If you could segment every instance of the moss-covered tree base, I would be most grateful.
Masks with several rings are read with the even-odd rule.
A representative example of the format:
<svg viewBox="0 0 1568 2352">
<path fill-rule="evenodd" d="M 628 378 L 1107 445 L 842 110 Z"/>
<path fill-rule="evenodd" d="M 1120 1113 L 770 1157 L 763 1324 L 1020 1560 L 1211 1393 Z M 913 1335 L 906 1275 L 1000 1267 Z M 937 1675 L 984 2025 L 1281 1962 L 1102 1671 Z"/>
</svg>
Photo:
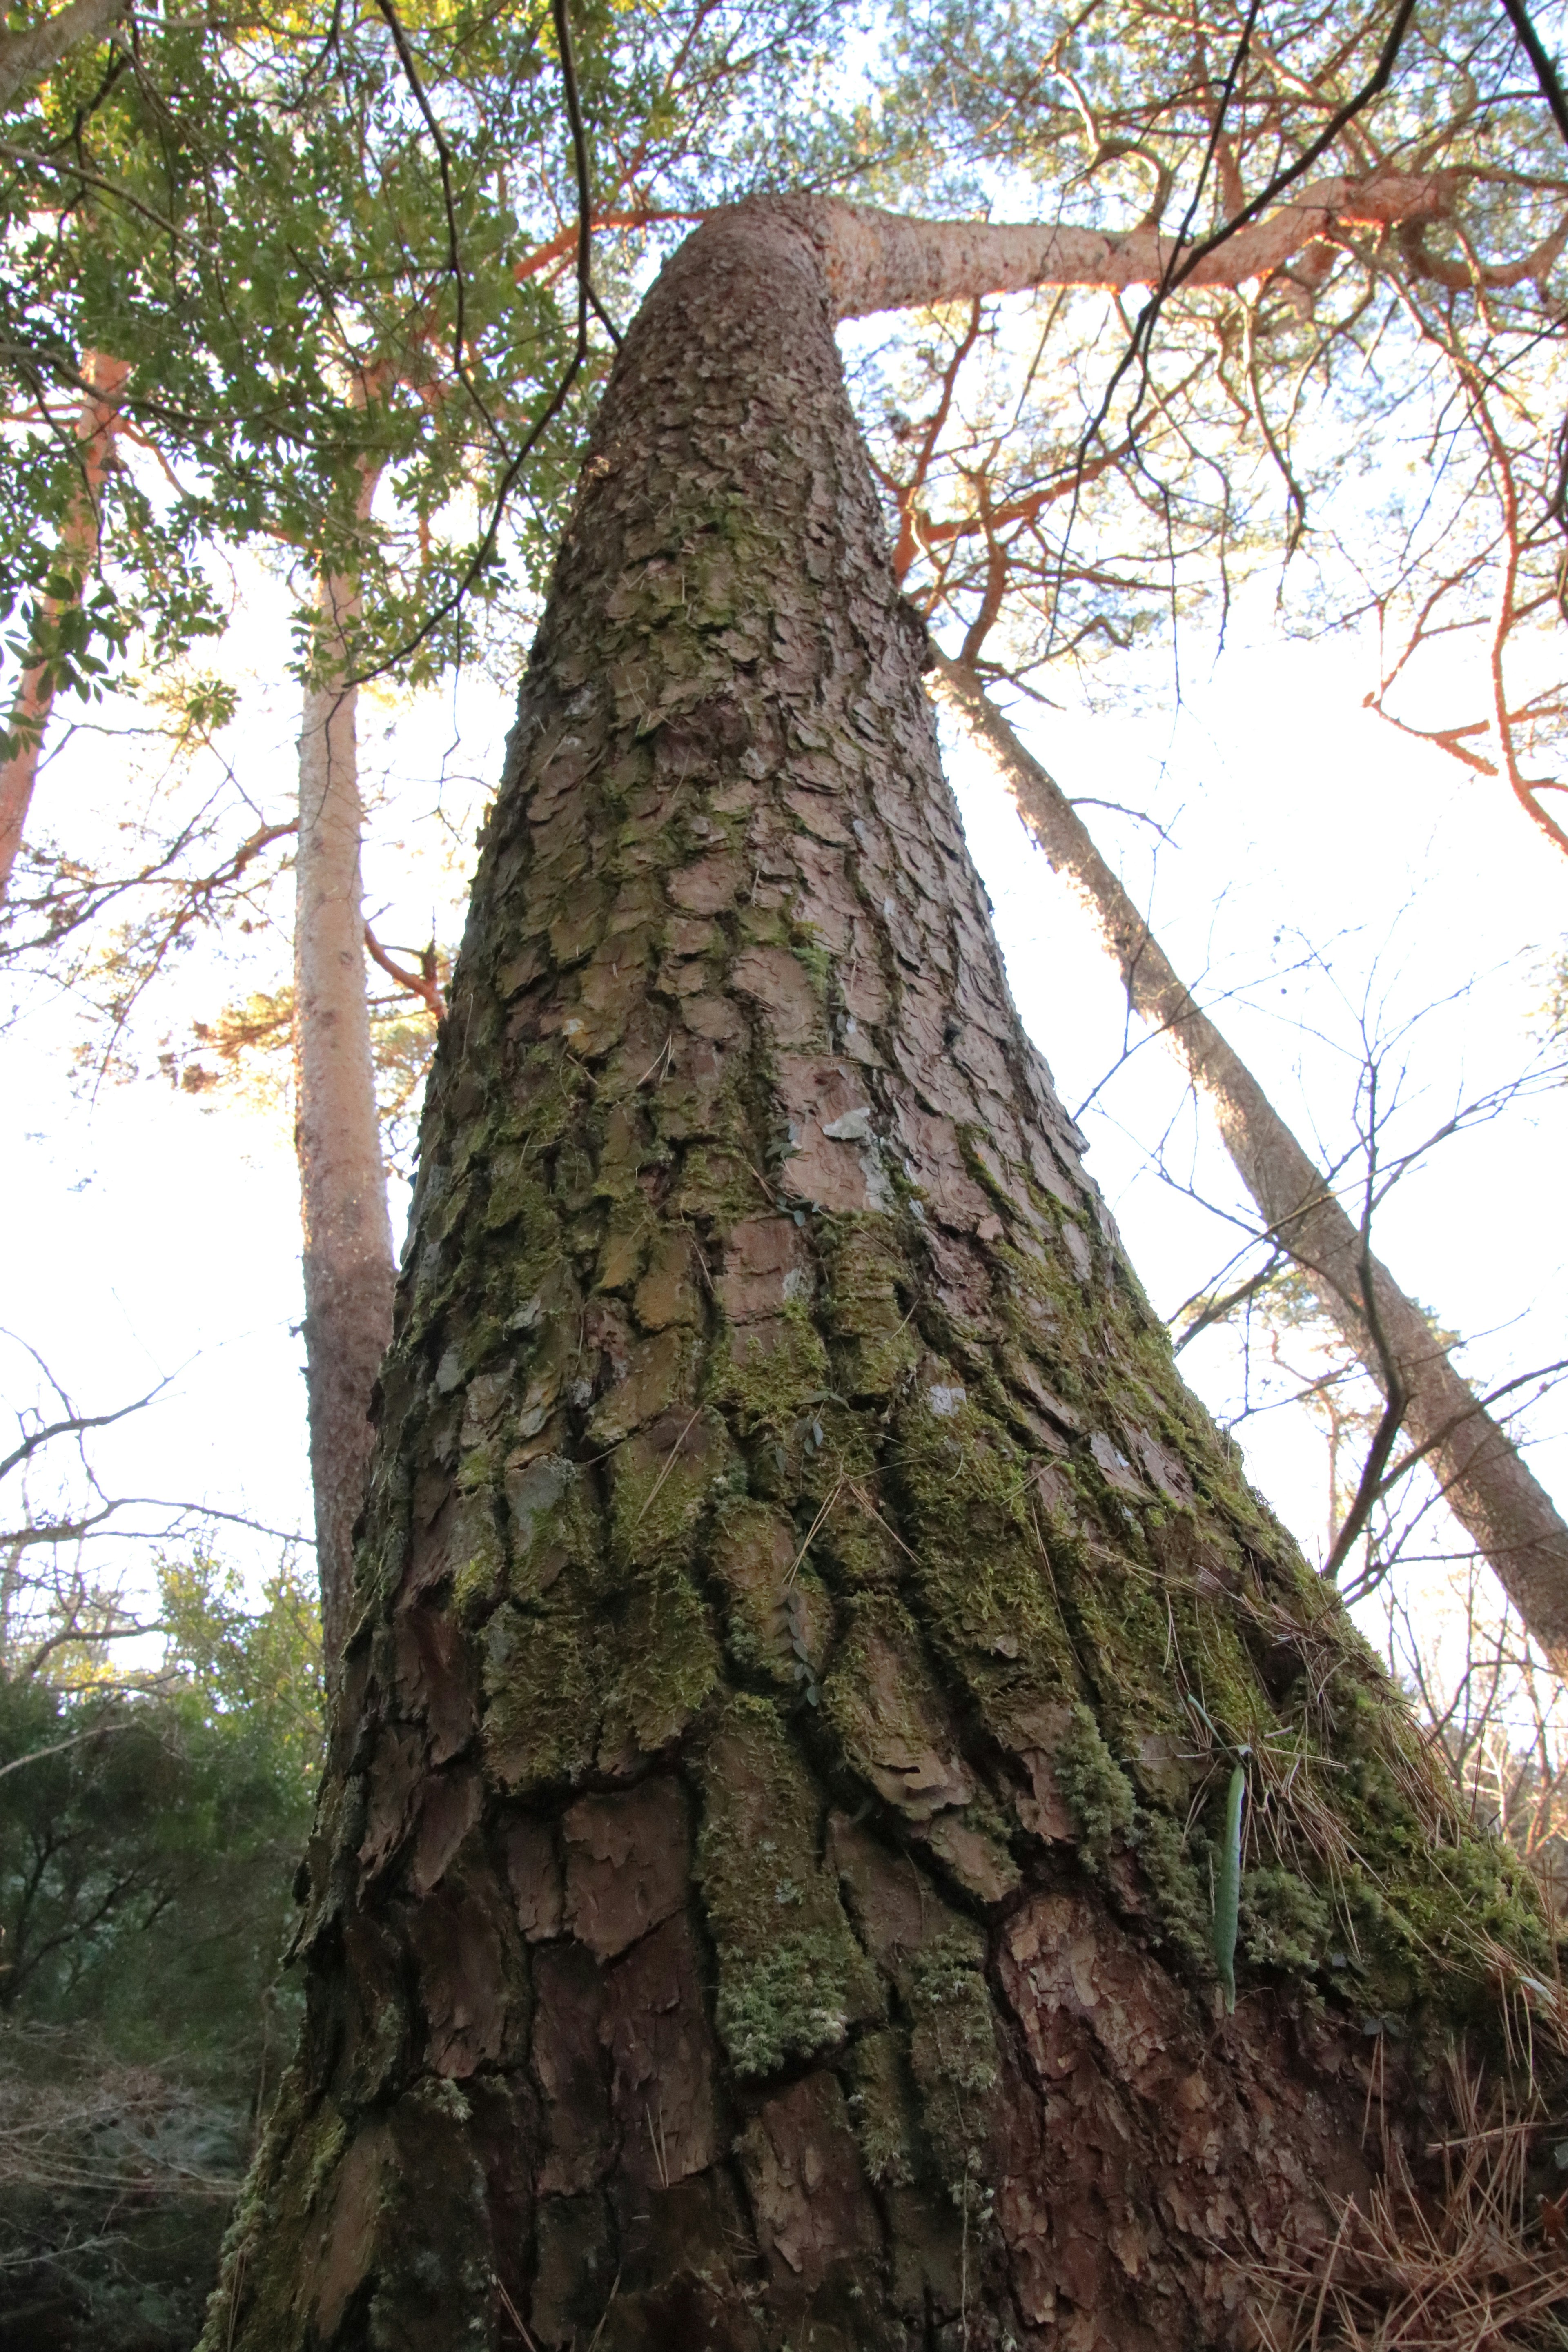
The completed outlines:
<svg viewBox="0 0 1568 2352">
<path fill-rule="evenodd" d="M 525 688 L 432 1089 L 333 1760 L 309 1869 L 306 2042 L 237 2226 L 206 2338 L 211 2352 L 519 2345 L 610 2351 L 1022 2346 L 1152 2352 L 1247 2341 L 1242 2265 L 1322 2230 L 1379 2137 L 1431 2137 L 1419 2085 L 1456 2030 L 1494 2030 L 1499 1984 L 1549 1967 L 1545 1931 L 1502 1856 L 1460 1833 L 1401 1704 L 1180 1381 L 1006 990 L 919 686 L 923 632 L 895 595 L 834 348 L 816 207 L 779 201 L 711 219 L 664 273 L 619 361 Z M 1238 1761 L 1247 1784 L 1241 1849 L 1227 1852 L 1226 1798 Z M 1222 1926 L 1239 1874 L 1236 1949 Z"/>
</svg>

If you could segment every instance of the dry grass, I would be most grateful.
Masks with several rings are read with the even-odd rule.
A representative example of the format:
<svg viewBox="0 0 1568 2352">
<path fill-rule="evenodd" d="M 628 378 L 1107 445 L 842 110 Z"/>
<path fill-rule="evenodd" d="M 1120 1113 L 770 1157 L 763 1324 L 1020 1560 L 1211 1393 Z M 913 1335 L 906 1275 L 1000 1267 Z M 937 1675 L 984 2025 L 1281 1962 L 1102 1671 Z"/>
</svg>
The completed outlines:
<svg viewBox="0 0 1568 2352">
<path fill-rule="evenodd" d="M 1430 2154 L 1441 2162 L 1441 2187 L 1418 2187 L 1399 2148 L 1385 2146 L 1384 2177 L 1363 2198 L 1345 2204 L 1328 2248 L 1293 2255 L 1252 2275 L 1261 2352 L 1566 2352 L 1568 2335 L 1568 2200 L 1556 2209 L 1531 2193 L 1546 2126 L 1540 2117 L 1512 2116 L 1500 2108 L 1489 2123 L 1483 2117 L 1474 2081 L 1456 2070 L 1454 2084 L 1458 2130 Z"/>
</svg>

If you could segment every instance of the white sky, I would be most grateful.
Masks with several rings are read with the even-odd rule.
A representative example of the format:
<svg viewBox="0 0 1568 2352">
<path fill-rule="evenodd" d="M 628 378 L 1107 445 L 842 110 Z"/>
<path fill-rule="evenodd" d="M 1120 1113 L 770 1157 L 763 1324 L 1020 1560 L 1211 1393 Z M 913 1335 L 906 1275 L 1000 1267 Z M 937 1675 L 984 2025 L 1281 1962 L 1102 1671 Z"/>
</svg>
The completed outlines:
<svg viewBox="0 0 1568 2352">
<path fill-rule="evenodd" d="M 1034 747 L 1069 794 L 1123 798 L 1160 817 L 1170 841 L 1096 810 L 1084 813 L 1166 948 L 1308 1147 L 1342 1151 L 1352 1132 L 1363 1017 L 1385 1037 L 1424 1014 L 1388 1057 L 1387 1076 L 1406 1073 L 1389 1139 L 1401 1150 L 1441 1125 L 1459 1104 L 1505 1084 L 1531 1059 L 1544 955 L 1568 922 L 1568 870 L 1496 784 L 1468 781 L 1450 761 L 1402 738 L 1359 706 L 1373 674 L 1371 645 L 1341 640 L 1229 652 L 1206 677 L 1186 677 L 1182 711 L 1127 721 L 1068 716 L 1033 729 Z M 1487 1384 L 1565 1353 L 1561 1184 L 1568 1097 L 1555 1086 L 1439 1149 L 1395 1189 L 1378 1216 L 1373 1241 L 1403 1286 L 1473 1341 L 1461 1361 Z M 1074 1108 L 1114 1062 L 1123 1037 L 1121 991 L 1079 917 L 973 755 L 951 762 L 972 846 L 987 879 L 1020 1009 Z M 1134 1264 L 1163 1312 L 1211 1282 L 1232 1245 L 1225 1226 L 1148 1171 L 1146 1148 L 1178 1119 L 1167 1158 L 1173 1173 L 1225 1209 L 1240 1204 L 1239 1189 L 1203 1117 L 1184 1116 L 1182 1082 L 1161 1047 L 1148 1045 L 1099 1100 L 1089 1165 L 1118 1214 Z M 1323 1457 L 1289 1415 L 1242 1428 L 1253 1476 L 1311 1546 L 1321 1543 Z M 1235 1368 L 1218 1335 L 1184 1354 L 1186 1375 L 1218 1404 L 1230 1399 Z M 1568 1488 L 1568 1447 L 1544 1444 L 1537 1469 L 1561 1492 Z M 1543 1438 L 1564 1423 L 1549 1403 L 1538 1420 Z M 1300 968 L 1310 947 L 1329 969 Z"/>
</svg>

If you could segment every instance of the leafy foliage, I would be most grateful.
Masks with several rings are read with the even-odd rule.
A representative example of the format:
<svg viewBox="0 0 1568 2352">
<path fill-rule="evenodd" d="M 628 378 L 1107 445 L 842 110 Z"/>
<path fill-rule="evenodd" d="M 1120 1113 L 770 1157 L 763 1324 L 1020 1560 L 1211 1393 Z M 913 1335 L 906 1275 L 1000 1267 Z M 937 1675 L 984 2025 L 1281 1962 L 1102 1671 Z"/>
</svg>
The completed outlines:
<svg viewBox="0 0 1568 2352">
<path fill-rule="evenodd" d="M 194 2336 L 258 2106 L 277 2077 L 292 2029 L 293 1997 L 278 1981 L 291 1874 L 305 1836 L 321 1748 L 319 1621 L 305 1575 L 285 1565 L 249 1610 L 234 1573 L 201 1550 L 157 1562 L 163 1657 L 148 1671 L 111 1664 L 105 1643 L 76 1630 L 43 1658 L 14 1645 L 0 1688 L 0 2325 L 8 2345 L 175 2347 Z"/>
<path fill-rule="evenodd" d="M 495 523 L 508 490 L 526 491 L 513 542 L 525 576 L 549 555 L 586 406 L 611 346 L 598 328 L 574 375 L 576 189 L 563 105 L 559 46 L 549 5 L 498 8 L 486 0 L 423 0 L 399 16 L 390 5 L 158 17 L 78 50 L 11 107 L 0 184 L 8 281 L 0 299 L 0 384 L 14 429 L 0 495 L 0 575 L 19 657 L 53 627 L 68 685 L 92 683 L 89 639 L 121 656 L 138 632 L 151 668 L 223 622 L 204 550 L 263 538 L 363 581 L 366 606 L 354 656 L 417 681 L 437 675 L 468 645 L 468 607 L 500 594 L 508 579 Z M 731 170 L 757 170 L 773 96 L 802 95 L 813 58 L 831 44 L 836 11 L 806 0 L 746 15 L 708 0 L 672 13 L 591 0 L 573 9 L 582 98 L 609 164 L 595 196 L 615 226 L 631 228 Z M 105 581 L 52 622 L 45 605 L 58 547 L 82 491 L 80 459 L 69 427 L 93 351 L 129 361 L 118 464 L 105 490 Z M 364 478 L 382 478 L 391 494 L 368 519 L 360 509 Z M 611 304 L 625 289 L 615 251 L 597 264 Z M 301 658 L 319 656 L 302 619 Z"/>
<path fill-rule="evenodd" d="M 121 1675 L 62 1683 L 73 1662 L 69 1648 L 55 1654 L 54 1670 L 0 1684 L 0 2010 L 41 2020 L 93 2017 L 128 2050 L 180 2047 L 232 2061 L 246 2004 L 257 2002 L 276 1968 L 287 1911 L 287 1882 L 305 1832 L 320 1754 L 319 1638 L 314 1601 L 300 1572 L 281 1570 L 254 1615 L 243 1608 L 235 1577 L 200 1553 L 159 1564 L 164 1659 L 147 1686 L 129 1689 Z"/>
</svg>

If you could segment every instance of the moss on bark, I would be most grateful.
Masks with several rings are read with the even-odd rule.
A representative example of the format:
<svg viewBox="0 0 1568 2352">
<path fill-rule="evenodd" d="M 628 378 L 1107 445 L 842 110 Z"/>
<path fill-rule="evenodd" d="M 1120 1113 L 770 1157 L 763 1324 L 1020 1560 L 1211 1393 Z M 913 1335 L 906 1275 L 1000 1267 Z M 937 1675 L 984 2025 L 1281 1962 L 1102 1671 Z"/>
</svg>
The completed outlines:
<svg viewBox="0 0 1568 2352">
<path fill-rule="evenodd" d="M 1456 1818 L 1400 1701 L 1182 1384 L 1008 994 L 920 696 L 918 633 L 896 597 L 841 383 L 810 205 L 773 203 L 716 217 L 668 268 L 617 364 L 525 685 L 426 1110 L 419 1183 L 303 1937 L 307 2039 L 213 2310 L 208 2352 L 352 2352 L 418 2322 L 421 2345 L 742 2346 L 1193 2347 L 1237 2342 L 1219 2263 L 1321 2226 L 1320 2183 L 1358 2177 L 1374 2026 L 1407 2029 L 1379 2076 L 1392 2132 L 1427 2137 L 1422 2054 L 1498 2021 L 1498 1982 L 1551 1974 L 1548 1931 L 1523 1883 Z M 1236 1758 L 1249 1788 L 1236 2016 L 1217 2014 L 1210 1869 Z"/>
</svg>

